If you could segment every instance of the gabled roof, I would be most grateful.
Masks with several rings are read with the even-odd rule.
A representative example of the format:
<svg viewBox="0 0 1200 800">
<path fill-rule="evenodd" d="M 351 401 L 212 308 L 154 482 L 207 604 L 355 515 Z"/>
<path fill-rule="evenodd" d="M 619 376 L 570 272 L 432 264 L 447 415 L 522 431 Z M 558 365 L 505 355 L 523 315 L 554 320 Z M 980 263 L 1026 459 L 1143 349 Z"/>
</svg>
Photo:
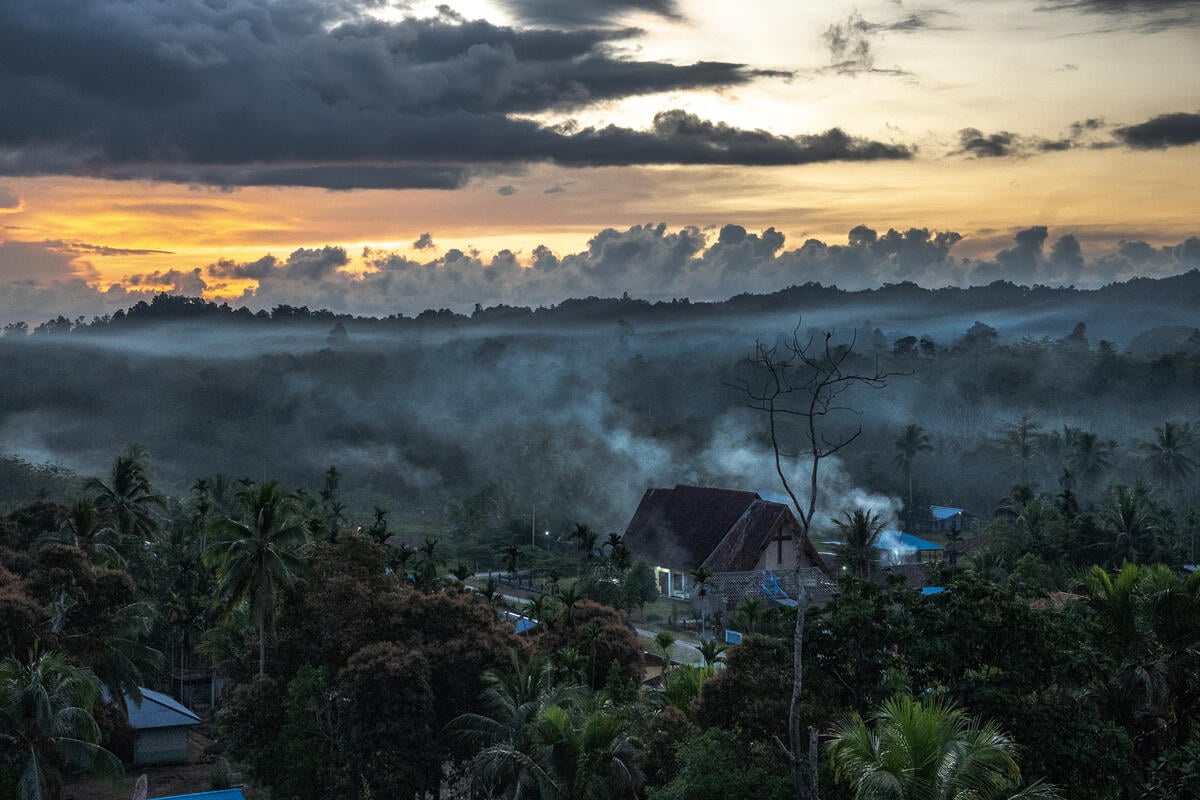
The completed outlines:
<svg viewBox="0 0 1200 800">
<path fill-rule="evenodd" d="M 706 566 L 717 572 L 735 572 L 753 570 L 770 538 L 785 525 L 795 534 L 799 534 L 799 526 L 787 505 L 762 499 L 759 493 L 679 484 L 672 489 L 647 489 L 624 535 L 624 541 L 631 551 L 651 558 L 661 565 L 697 567 Z M 803 551 L 814 566 L 824 569 L 823 561 L 807 537 L 803 537 Z"/>
<path fill-rule="evenodd" d="M 760 497 L 753 492 L 691 486 L 679 484 L 672 489 L 648 488 L 622 539 L 631 550 L 654 557 L 659 563 L 699 566 L 705 561 L 734 525 Z"/>
<path fill-rule="evenodd" d="M 130 698 L 126 697 L 126 708 L 131 726 L 136 730 L 194 725 L 200 723 L 200 718 L 195 713 L 167 695 L 141 687 L 143 698 L 140 703 Z"/>
</svg>

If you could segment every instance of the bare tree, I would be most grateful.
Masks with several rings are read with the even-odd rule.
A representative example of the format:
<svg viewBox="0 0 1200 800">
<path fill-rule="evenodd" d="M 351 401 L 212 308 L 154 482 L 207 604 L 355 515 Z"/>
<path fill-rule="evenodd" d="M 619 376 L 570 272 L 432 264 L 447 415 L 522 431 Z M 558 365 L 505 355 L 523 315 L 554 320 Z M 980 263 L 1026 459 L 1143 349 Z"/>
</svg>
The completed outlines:
<svg viewBox="0 0 1200 800">
<path fill-rule="evenodd" d="M 799 323 L 790 334 L 772 346 L 756 341 L 754 354 L 748 359 L 755 375 L 732 384 L 745 394 L 749 407 L 767 416 L 776 472 L 793 505 L 804 536 L 808 536 L 817 514 L 820 462 L 853 443 L 862 433 L 861 412 L 847 404 L 846 393 L 855 387 L 882 388 L 894 373 L 884 370 L 877 360 L 865 371 L 854 357 L 855 339 L 847 345 L 833 345 L 831 331 L 818 340 L 812 336 L 801 338 Z M 819 800 L 817 733 L 813 726 L 804 726 L 798 715 L 803 684 L 803 627 L 809 600 L 803 581 L 799 581 L 794 631 L 793 684 L 788 717 L 788 745 L 783 747 L 791 764 L 794 785 L 799 800 Z M 784 463 L 807 461 L 808 501 L 801 502 Z M 849 426 L 838 426 L 841 420 L 850 420 Z"/>
</svg>

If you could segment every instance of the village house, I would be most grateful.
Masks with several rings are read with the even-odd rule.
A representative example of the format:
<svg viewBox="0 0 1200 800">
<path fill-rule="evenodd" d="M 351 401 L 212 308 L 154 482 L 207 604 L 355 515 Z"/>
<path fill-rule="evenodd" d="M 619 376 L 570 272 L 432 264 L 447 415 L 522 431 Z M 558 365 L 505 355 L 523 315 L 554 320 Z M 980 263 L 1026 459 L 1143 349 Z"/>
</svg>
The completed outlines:
<svg viewBox="0 0 1200 800">
<path fill-rule="evenodd" d="M 797 567 L 822 585 L 824 592 L 831 585 L 826 564 L 803 531 L 788 505 L 763 498 L 758 492 L 680 485 L 670 488 L 647 489 L 622 538 L 630 553 L 645 558 L 654 568 L 661 595 L 685 600 L 692 596 L 692 570 L 704 566 L 717 575 L 752 574 L 759 593 L 787 599 L 786 577 L 795 575 Z"/>
</svg>

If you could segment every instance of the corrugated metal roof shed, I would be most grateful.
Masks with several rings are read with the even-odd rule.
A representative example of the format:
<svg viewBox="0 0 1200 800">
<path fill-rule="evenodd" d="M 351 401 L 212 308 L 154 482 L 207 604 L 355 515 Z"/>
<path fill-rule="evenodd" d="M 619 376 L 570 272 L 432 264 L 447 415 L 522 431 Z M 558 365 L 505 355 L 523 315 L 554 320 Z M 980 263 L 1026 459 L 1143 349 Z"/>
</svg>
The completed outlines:
<svg viewBox="0 0 1200 800">
<path fill-rule="evenodd" d="M 170 696 L 142 687 L 143 700 L 139 703 L 131 698 L 126 698 L 126 708 L 131 726 L 136 730 L 194 725 L 200 723 L 200 717 Z"/>
<path fill-rule="evenodd" d="M 938 506 L 931 506 L 930 510 L 932 517 L 936 520 L 946 520 L 963 513 L 963 509 L 950 507 Z"/>
</svg>

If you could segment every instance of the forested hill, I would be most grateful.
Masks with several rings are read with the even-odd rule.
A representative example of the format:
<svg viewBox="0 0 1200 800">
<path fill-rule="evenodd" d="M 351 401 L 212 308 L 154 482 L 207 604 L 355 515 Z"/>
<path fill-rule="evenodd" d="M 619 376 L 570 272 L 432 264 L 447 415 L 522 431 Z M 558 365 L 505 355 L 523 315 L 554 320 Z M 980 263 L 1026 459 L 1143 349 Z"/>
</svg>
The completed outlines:
<svg viewBox="0 0 1200 800">
<path fill-rule="evenodd" d="M 1140 332 L 1163 326 L 1193 326 L 1200 311 L 1200 271 L 1156 279 L 1135 279 L 1090 290 L 1069 287 L 1023 286 L 1004 281 L 968 288 L 949 287 L 927 289 L 910 282 L 885 285 L 875 290 L 848 291 L 811 282 L 767 294 L 741 294 L 721 302 L 692 302 L 685 298 L 655 302 L 629 297 L 567 299 L 552 307 L 478 306 L 470 314 L 431 308 L 412 318 L 400 314 L 377 319 L 280 304 L 269 311 L 175 295 L 160 295 L 109 316 L 72 320 L 61 316 L 35 326 L 32 333 L 97 332 L 129 331 L 146 324 L 181 321 L 262 326 L 303 322 L 350 325 L 359 330 L 440 330 L 486 324 L 538 329 L 547 326 L 619 324 L 623 326 L 714 322 L 757 315 L 804 314 L 812 325 L 851 328 L 869 323 L 943 340 L 963 330 L 962 323 L 978 319 L 998 329 L 1003 337 L 1055 335 L 1084 320 L 1094 336 L 1128 346 Z M 4 330 L 10 335 L 31 331 L 26 323 L 15 323 Z M 1169 341 L 1186 330 L 1167 335 Z"/>
</svg>

